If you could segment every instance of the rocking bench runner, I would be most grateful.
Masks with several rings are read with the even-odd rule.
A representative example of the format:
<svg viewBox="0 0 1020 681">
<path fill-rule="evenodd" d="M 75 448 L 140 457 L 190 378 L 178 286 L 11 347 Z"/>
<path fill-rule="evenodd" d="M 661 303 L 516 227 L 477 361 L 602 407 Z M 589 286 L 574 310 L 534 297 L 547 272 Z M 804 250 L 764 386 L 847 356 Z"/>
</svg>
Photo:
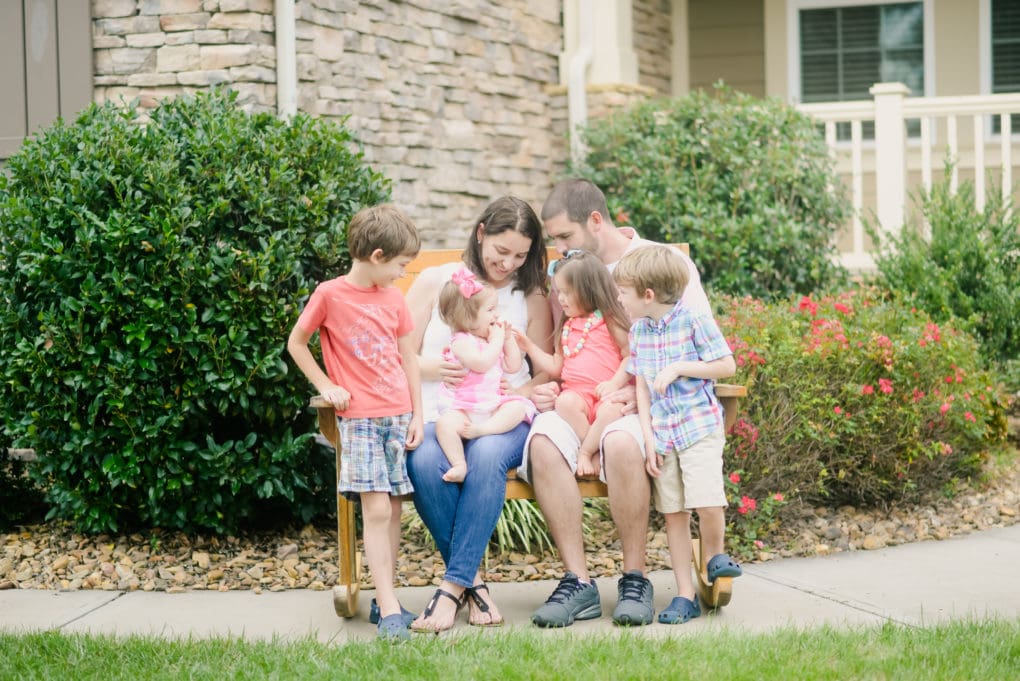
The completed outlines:
<svg viewBox="0 0 1020 681">
<path fill-rule="evenodd" d="M 355 504 L 337 494 L 339 566 L 340 572 L 337 585 L 333 587 L 334 608 L 339 617 L 352 617 L 356 614 L 361 572 L 361 559 L 355 529 Z M 707 558 L 700 555 L 699 543 L 695 539 L 693 556 L 700 602 L 708 607 L 720 607 L 728 604 L 732 591 L 732 577 L 720 577 L 709 584 L 706 569 Z M 463 253 L 458 249 L 423 250 L 405 269 L 407 275 L 396 283 L 406 293 L 416 276 L 427 268 L 458 261 Z M 310 399 L 310 406 L 317 411 L 319 431 L 335 450 L 337 477 L 340 471 L 341 451 L 336 414 L 333 406 L 317 396 Z M 716 383 L 714 391 L 725 409 L 725 428 L 730 429 L 736 419 L 740 398 L 747 395 L 745 386 Z M 508 475 L 505 499 L 535 499 L 531 487 L 511 471 Z M 607 489 L 605 483 L 592 479 L 580 479 L 576 482 L 583 497 L 607 497 Z M 551 248 L 548 255 L 551 261 L 560 255 Z M 689 249 L 686 243 L 677 245 L 686 253 Z"/>
</svg>

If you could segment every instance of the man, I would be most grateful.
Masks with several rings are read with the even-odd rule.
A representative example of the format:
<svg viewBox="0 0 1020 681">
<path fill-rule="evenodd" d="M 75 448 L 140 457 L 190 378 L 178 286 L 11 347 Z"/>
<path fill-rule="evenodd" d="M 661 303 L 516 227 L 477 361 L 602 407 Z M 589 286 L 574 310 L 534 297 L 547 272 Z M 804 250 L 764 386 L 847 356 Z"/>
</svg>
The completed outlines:
<svg viewBox="0 0 1020 681">
<path fill-rule="evenodd" d="M 603 614 L 597 587 L 588 575 L 582 529 L 582 499 L 574 477 L 580 442 L 571 427 L 552 409 L 558 385 L 551 383 L 536 387 L 532 398 L 543 412 L 535 420 L 525 446 L 524 459 L 518 474 L 530 482 L 567 572 L 549 599 L 531 617 L 536 626 L 565 627 L 577 620 L 596 618 Z M 612 617 L 618 625 L 641 625 L 651 623 L 654 614 L 652 586 L 644 574 L 651 485 L 645 471 L 643 436 L 636 412 L 635 389 L 630 385 L 609 397 L 624 404 L 625 416 L 607 427 L 602 439 L 601 459 L 596 466 L 601 479 L 607 483 L 611 515 L 621 538 L 624 573 L 618 583 L 618 601 Z M 640 238 L 632 228 L 613 225 L 603 192 L 588 180 L 572 179 L 557 183 L 543 206 L 541 216 L 546 234 L 561 253 L 580 248 L 596 254 L 611 272 L 624 253 L 652 242 Z M 692 275 L 682 300 L 690 309 L 712 314 L 695 264 L 678 250 Z"/>
</svg>

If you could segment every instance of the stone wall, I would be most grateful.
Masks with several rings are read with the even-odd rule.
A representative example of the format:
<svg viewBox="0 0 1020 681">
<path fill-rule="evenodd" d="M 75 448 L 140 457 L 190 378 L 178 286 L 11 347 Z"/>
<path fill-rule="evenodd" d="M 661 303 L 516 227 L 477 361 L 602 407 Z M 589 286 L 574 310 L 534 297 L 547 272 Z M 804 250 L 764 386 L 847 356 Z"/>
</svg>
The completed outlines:
<svg viewBox="0 0 1020 681">
<path fill-rule="evenodd" d="M 632 16 L 634 37 L 634 49 L 638 58 L 639 84 L 655 90 L 659 95 L 672 96 L 672 17 L 671 0 L 633 0 L 632 4 L 633 12 Z"/>
<path fill-rule="evenodd" d="M 429 247 L 461 247 L 469 227 L 488 201 L 507 192 L 520 196 L 538 208 L 561 169 L 566 146 L 551 120 L 550 95 L 548 85 L 558 82 L 558 52 L 563 42 L 558 3 L 478 0 L 358 2 L 351 0 L 299 0 L 296 4 L 298 109 L 314 115 L 346 121 L 363 145 L 367 161 L 393 181 L 393 200 L 416 220 Z M 253 109 L 276 110 L 274 0 L 92 0 L 96 100 L 126 102 L 137 98 L 140 107 L 152 107 L 163 98 L 221 83 L 239 91 L 242 102 Z"/>
</svg>

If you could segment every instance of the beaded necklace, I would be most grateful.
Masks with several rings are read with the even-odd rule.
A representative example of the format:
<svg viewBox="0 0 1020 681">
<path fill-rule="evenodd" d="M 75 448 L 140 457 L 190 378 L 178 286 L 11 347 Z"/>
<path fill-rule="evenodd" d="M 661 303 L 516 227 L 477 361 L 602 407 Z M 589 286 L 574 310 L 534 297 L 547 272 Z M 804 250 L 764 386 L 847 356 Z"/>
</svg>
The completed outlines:
<svg viewBox="0 0 1020 681">
<path fill-rule="evenodd" d="M 565 357 L 571 357 L 577 355 L 582 349 L 586 341 L 590 331 L 597 321 L 601 320 L 603 316 L 600 310 L 594 310 L 588 317 L 581 332 L 581 337 L 572 349 L 568 346 L 567 342 L 570 334 L 570 326 L 568 322 L 564 324 L 561 335 L 563 353 Z"/>
</svg>

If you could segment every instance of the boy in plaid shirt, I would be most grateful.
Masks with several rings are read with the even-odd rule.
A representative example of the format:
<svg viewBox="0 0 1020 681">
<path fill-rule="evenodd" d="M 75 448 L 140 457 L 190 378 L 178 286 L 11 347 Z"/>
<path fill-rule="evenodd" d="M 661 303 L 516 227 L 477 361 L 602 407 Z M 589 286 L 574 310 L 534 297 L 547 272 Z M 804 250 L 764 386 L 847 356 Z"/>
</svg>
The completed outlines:
<svg viewBox="0 0 1020 681">
<path fill-rule="evenodd" d="M 685 264 L 670 247 L 657 245 L 638 248 L 622 257 L 613 274 L 620 292 L 620 301 L 631 317 L 629 373 L 636 375 L 638 409 L 644 435 L 646 470 L 653 479 L 653 502 L 664 516 L 671 559 L 679 595 L 658 615 L 659 623 L 681 624 L 701 614 L 691 572 L 692 543 L 690 525 L 692 509 L 698 512 L 703 555 L 712 556 L 707 565 L 707 580 L 741 575 L 741 567 L 723 552 L 726 501 L 723 478 L 724 419 L 722 407 L 714 393 L 713 381 L 734 375 L 736 366 L 727 343 L 711 315 L 693 313 L 679 302 L 690 277 Z"/>
</svg>

